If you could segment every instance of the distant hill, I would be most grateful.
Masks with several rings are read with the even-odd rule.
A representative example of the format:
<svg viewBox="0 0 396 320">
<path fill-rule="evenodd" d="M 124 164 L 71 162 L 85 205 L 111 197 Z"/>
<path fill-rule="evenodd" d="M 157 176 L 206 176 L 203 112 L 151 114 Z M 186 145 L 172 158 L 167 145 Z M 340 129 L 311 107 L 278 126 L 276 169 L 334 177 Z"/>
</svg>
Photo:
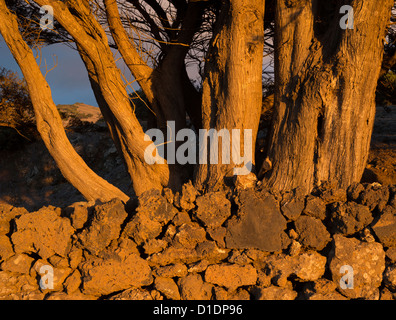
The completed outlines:
<svg viewBox="0 0 396 320">
<path fill-rule="evenodd" d="M 73 105 L 65 104 L 60 104 L 56 106 L 61 114 L 62 119 L 66 119 L 72 116 L 74 116 L 78 118 L 82 121 L 90 122 L 95 123 L 102 119 L 102 115 L 99 108 L 89 105 L 82 103 L 74 103 Z"/>
</svg>

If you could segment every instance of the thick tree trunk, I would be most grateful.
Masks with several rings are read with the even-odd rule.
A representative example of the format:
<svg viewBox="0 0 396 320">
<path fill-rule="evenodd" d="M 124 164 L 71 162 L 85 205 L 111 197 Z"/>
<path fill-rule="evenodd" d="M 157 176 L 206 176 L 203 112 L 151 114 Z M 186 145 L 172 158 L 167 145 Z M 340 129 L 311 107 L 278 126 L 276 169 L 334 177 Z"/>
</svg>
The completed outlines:
<svg viewBox="0 0 396 320">
<path fill-rule="evenodd" d="M 35 113 L 38 130 L 46 146 L 65 178 L 75 187 L 80 191 L 87 200 L 95 200 L 108 201 L 114 198 L 119 198 L 124 201 L 128 201 L 129 197 L 112 185 L 94 173 L 77 153 L 72 146 L 66 136 L 59 113 L 52 99 L 50 89 L 38 66 L 31 50 L 27 45 L 19 32 L 17 20 L 15 16 L 10 13 L 5 4 L 4 0 L 0 0 L 0 31 L 16 61 L 20 67 L 28 86 Z"/>
<path fill-rule="evenodd" d="M 65 3 L 55 0 L 35 0 L 40 5 L 50 4 L 53 8 L 55 18 L 64 27 L 92 62 L 102 95 L 112 116 L 113 134 L 118 134 L 121 149 L 136 194 L 139 195 L 148 189 L 161 189 L 165 186 L 173 186 L 179 184 L 179 180 L 169 174 L 169 168 L 167 164 L 155 164 L 151 165 L 146 162 L 145 155 L 146 150 L 152 142 L 147 139 L 131 107 L 126 89 L 121 77 L 120 72 L 115 63 L 113 55 L 108 44 L 107 36 L 98 22 L 94 17 L 87 3 L 77 0 L 68 3 L 77 14 L 73 15 Z"/>
<path fill-rule="evenodd" d="M 155 114 L 157 126 L 166 135 L 168 130 L 167 121 L 175 121 L 175 131 L 178 132 L 186 127 L 186 110 L 197 130 L 201 126 L 200 111 L 200 95 L 193 87 L 186 74 L 185 67 L 185 58 L 194 35 L 200 24 L 204 6 L 201 2 L 188 4 L 182 27 L 179 33 L 177 43 L 170 44 L 165 56 L 158 66 L 153 70 L 144 63 L 122 25 L 116 0 L 105 0 L 104 2 L 111 33 L 125 62 L 143 90 Z M 176 164 L 168 165 L 170 178 L 174 189 L 179 189 L 184 181 L 189 177 L 185 167 Z M 165 150 L 176 148 L 182 143 L 172 140 L 165 143 Z"/>
<path fill-rule="evenodd" d="M 231 139 L 233 144 L 237 145 L 242 157 L 245 148 L 244 133 L 245 128 L 251 130 L 252 136 L 252 142 L 247 141 L 252 152 L 252 158 L 247 166 L 254 165 L 255 142 L 260 118 L 262 99 L 262 63 L 264 39 L 263 25 L 265 1 L 245 0 L 228 0 L 223 2 L 221 12 L 219 16 L 210 49 L 206 58 L 205 75 L 203 86 L 202 111 L 202 121 L 204 129 L 229 130 L 230 134 L 232 129 L 240 129 L 240 135 L 235 139 Z M 211 164 L 209 159 L 207 164 L 199 164 L 196 171 L 195 182 L 196 187 L 216 190 L 222 187 L 228 178 L 235 174 L 234 169 L 240 166 L 231 155 L 230 164 L 222 164 L 222 139 L 219 139 L 218 153 L 219 157 L 219 164 Z"/>
<path fill-rule="evenodd" d="M 288 190 L 297 187 L 304 187 L 306 192 L 326 181 L 338 187 L 346 187 L 352 183 L 360 181 L 367 160 L 375 114 L 375 91 L 380 70 L 386 26 L 389 20 L 393 0 L 386 0 L 382 2 L 356 0 L 350 1 L 354 11 L 354 29 L 341 30 L 339 22 L 342 16 L 339 12 L 342 2 L 337 0 L 333 5 L 317 0 L 287 1 L 277 0 L 275 71 L 276 83 L 274 121 L 269 143 L 268 156 L 273 165 L 272 170 L 266 174 L 264 181 L 271 187 Z"/>
</svg>

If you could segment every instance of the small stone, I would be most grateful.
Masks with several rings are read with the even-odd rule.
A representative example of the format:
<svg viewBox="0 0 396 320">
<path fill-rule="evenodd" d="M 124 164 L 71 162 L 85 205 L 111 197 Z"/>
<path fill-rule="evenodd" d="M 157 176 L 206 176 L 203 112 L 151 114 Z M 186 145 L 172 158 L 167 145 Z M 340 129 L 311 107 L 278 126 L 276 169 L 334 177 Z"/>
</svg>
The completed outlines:
<svg viewBox="0 0 396 320">
<path fill-rule="evenodd" d="M 209 262 L 205 259 L 202 260 L 194 264 L 188 268 L 188 272 L 191 273 L 199 273 L 205 271 L 209 265 Z"/>
<path fill-rule="evenodd" d="M 291 256 L 295 256 L 299 255 L 299 254 L 301 250 L 301 244 L 297 241 L 293 240 L 292 243 L 289 248 L 289 255 Z"/>
<path fill-rule="evenodd" d="M 196 223 L 190 222 L 192 223 L 184 224 L 178 228 L 177 232 L 174 237 L 172 245 L 177 246 L 181 246 L 187 248 L 194 248 L 199 243 L 203 242 L 206 238 L 206 234 L 205 230 Z"/>
<path fill-rule="evenodd" d="M 372 222 L 373 218 L 370 211 L 368 207 L 358 204 L 354 202 L 344 203 L 340 203 L 336 202 L 338 203 L 333 203 L 331 212 L 330 219 L 331 228 L 333 233 L 340 233 L 346 235 L 350 235 L 355 233 L 365 228 Z"/>
<path fill-rule="evenodd" d="M 222 227 L 219 227 L 215 228 L 208 228 L 207 231 L 212 239 L 216 241 L 216 242 L 219 246 L 224 248 L 225 246 L 225 242 L 226 228 Z"/>
<path fill-rule="evenodd" d="M 253 173 L 250 172 L 249 174 L 245 175 L 236 175 L 233 177 L 235 188 L 240 190 L 253 188 L 256 186 L 257 182 L 257 176 Z"/>
<path fill-rule="evenodd" d="M 187 275 L 187 267 L 183 264 L 179 263 L 175 263 L 177 264 L 174 264 L 162 267 L 159 267 L 155 269 L 155 275 L 159 277 L 165 277 L 170 278 L 179 277 L 183 277 Z"/>
<path fill-rule="evenodd" d="M 323 200 L 326 205 L 335 202 L 340 202 L 342 203 L 347 201 L 347 194 L 346 190 L 333 187 L 330 183 L 325 183 L 319 187 L 317 191 L 319 197 Z"/>
<path fill-rule="evenodd" d="M 233 250 L 229 256 L 228 258 L 228 262 L 234 264 L 244 265 L 248 264 L 252 262 L 252 259 L 248 257 L 246 253 L 243 253 L 238 250 Z"/>
<path fill-rule="evenodd" d="M 155 238 L 161 234 L 163 226 L 167 224 L 176 214 L 179 211 L 172 205 L 161 195 L 159 190 L 152 189 L 145 192 L 139 196 L 138 201 L 139 204 L 134 215 L 124 228 L 122 236 L 132 238 L 139 246 L 144 244 L 147 240 Z"/>
<path fill-rule="evenodd" d="M 190 180 L 189 182 L 183 185 L 182 187 L 182 191 L 181 195 L 178 200 L 178 204 L 181 209 L 188 211 L 194 208 L 195 204 L 194 203 L 198 194 L 198 192 L 194 187 L 191 182 Z"/>
<path fill-rule="evenodd" d="M 147 258 L 147 261 L 152 265 L 156 265 L 165 266 L 170 264 L 181 263 L 185 263 L 187 264 L 197 262 L 202 258 L 197 253 L 195 249 L 179 247 L 180 248 L 171 247 L 167 247 L 164 251 L 152 255 Z"/>
<path fill-rule="evenodd" d="M 63 284 L 65 291 L 69 294 L 76 292 L 78 290 L 81 283 L 81 275 L 77 268 L 66 278 L 66 279 Z"/>
<path fill-rule="evenodd" d="M 392 263 L 396 263 L 396 247 L 390 247 L 392 248 L 388 248 L 386 252 L 386 257 L 389 258 Z"/>
<path fill-rule="evenodd" d="M 176 226 L 180 226 L 184 224 L 191 223 L 191 220 L 189 214 L 185 211 L 179 211 L 172 220 L 172 223 Z"/>
<path fill-rule="evenodd" d="M 220 191 L 218 192 L 211 192 L 197 198 L 196 203 L 197 204 L 196 215 L 199 220 L 202 221 L 205 226 L 209 228 L 216 228 L 221 226 L 224 222 L 231 214 L 231 205 L 230 201 L 226 197 L 225 192 Z"/>
<path fill-rule="evenodd" d="M 330 240 L 330 235 L 326 228 L 320 220 L 309 216 L 300 216 L 295 223 L 296 231 L 299 235 L 298 240 L 303 246 L 312 249 L 318 250 L 322 250 L 327 244 Z"/>
<path fill-rule="evenodd" d="M 79 239 L 84 247 L 86 249 L 92 254 L 97 254 L 111 243 L 111 241 L 119 237 L 121 229 L 121 225 L 127 217 L 127 212 L 125 211 L 125 207 L 121 200 L 115 199 L 102 205 L 95 206 L 93 216 L 88 227 L 79 235 Z"/>
<path fill-rule="evenodd" d="M 385 285 L 390 291 L 395 292 L 396 292 L 396 264 L 394 264 L 389 266 L 388 266 L 384 273 L 384 281 Z"/>
<path fill-rule="evenodd" d="M 1 270 L 23 274 L 28 274 L 31 267 L 34 261 L 34 259 L 25 254 L 15 254 L 15 255 L 11 257 L 5 261 L 0 265 Z"/>
<path fill-rule="evenodd" d="M 357 201 L 359 198 L 361 193 L 365 190 L 364 186 L 360 183 L 353 183 L 352 185 L 348 187 L 347 192 L 348 198 L 353 201 Z"/>
<path fill-rule="evenodd" d="M 227 300 L 250 300 L 250 295 L 248 291 L 242 288 L 238 288 L 237 290 L 229 292 L 227 292 Z"/>
<path fill-rule="evenodd" d="M 280 204 L 280 208 L 282 213 L 287 219 L 291 221 L 295 221 L 301 214 L 304 209 L 305 205 L 305 200 L 303 194 L 301 190 L 297 188 L 291 192 L 287 192 L 283 194 L 282 200 Z"/>
<path fill-rule="evenodd" d="M 228 257 L 229 249 L 219 248 L 214 241 L 205 241 L 199 244 L 198 244 L 196 248 L 196 252 L 200 258 L 201 259 L 205 259 L 209 261 L 211 263 L 216 263 L 225 259 Z"/>
<path fill-rule="evenodd" d="M 320 220 L 324 220 L 326 217 L 326 207 L 325 203 L 321 198 L 313 196 L 314 195 L 309 195 L 306 199 L 306 204 L 303 213 L 306 215 L 316 218 Z"/>
<path fill-rule="evenodd" d="M 83 253 L 82 249 L 73 246 L 68 255 L 69 260 L 69 264 L 72 269 L 76 269 L 78 265 L 79 265 L 83 258 Z"/>
<path fill-rule="evenodd" d="M 312 252 L 307 252 L 300 255 L 296 258 L 296 263 L 293 267 L 293 272 L 299 280 L 304 281 L 315 281 L 321 277 L 322 277 L 325 272 L 326 265 L 327 261 L 326 257 L 325 257 L 314 251 Z"/>
<path fill-rule="evenodd" d="M 144 243 L 143 248 L 146 254 L 151 255 L 160 252 L 164 249 L 165 249 L 168 244 L 165 240 L 159 239 L 149 239 Z"/>
<path fill-rule="evenodd" d="M 5 260 L 12 256 L 14 253 L 12 245 L 8 236 L 0 234 L 0 258 L 1 260 Z"/>
<path fill-rule="evenodd" d="M 396 247 L 396 209 L 391 206 L 387 206 L 382 212 L 379 220 L 372 225 L 372 228 L 375 234 L 383 245 L 383 246 L 388 247 Z"/>
<path fill-rule="evenodd" d="M 153 300 L 152 296 L 151 295 L 147 290 L 139 288 L 130 288 L 110 297 L 109 300 Z"/>
<path fill-rule="evenodd" d="M 256 300 L 294 300 L 297 296 L 297 292 L 294 291 L 290 289 L 283 287 L 269 286 L 271 287 L 265 288 L 260 288 L 262 287 L 255 288 L 252 292 Z"/>
<path fill-rule="evenodd" d="M 256 284 L 257 278 L 257 271 L 254 267 L 250 265 L 242 266 L 234 264 L 219 264 L 217 265 L 211 265 L 206 269 L 205 274 L 205 281 L 228 288 L 231 290 L 234 290 L 239 287 L 243 286 Z"/>
<path fill-rule="evenodd" d="M 198 274 L 191 274 L 179 279 L 177 283 L 180 290 L 180 295 L 183 300 L 210 300 L 212 295 L 212 287 L 209 283 L 203 282 L 202 277 Z"/>
<path fill-rule="evenodd" d="M 72 225 L 76 230 L 81 229 L 85 226 L 84 225 L 88 220 L 89 214 L 91 213 L 92 215 L 92 210 L 91 208 L 96 204 L 92 201 L 90 202 L 77 202 L 65 208 L 65 215 L 70 218 Z"/>
<path fill-rule="evenodd" d="M 161 277 L 156 277 L 154 283 L 155 288 L 163 294 L 167 298 L 173 300 L 180 300 L 180 295 L 178 287 L 173 279 L 169 278 Z"/>
<path fill-rule="evenodd" d="M 367 185 L 365 190 L 361 192 L 361 193 L 358 200 L 361 204 L 368 206 L 371 212 L 372 211 L 378 207 L 378 211 L 382 211 L 386 205 L 389 199 L 389 188 L 386 186 L 381 186 L 381 185 L 377 183 L 374 183 Z"/>
</svg>

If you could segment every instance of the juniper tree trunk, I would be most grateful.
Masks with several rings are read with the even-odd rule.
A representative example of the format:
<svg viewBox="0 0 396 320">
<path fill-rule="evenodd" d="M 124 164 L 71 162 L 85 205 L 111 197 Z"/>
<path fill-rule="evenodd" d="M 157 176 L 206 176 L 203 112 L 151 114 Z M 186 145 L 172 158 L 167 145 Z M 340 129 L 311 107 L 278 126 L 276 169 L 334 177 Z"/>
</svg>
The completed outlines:
<svg viewBox="0 0 396 320">
<path fill-rule="evenodd" d="M 129 197 L 120 190 L 97 175 L 89 168 L 70 143 L 65 133 L 59 113 L 52 99 L 51 92 L 47 82 L 42 74 L 31 50 L 23 39 L 18 29 L 17 18 L 6 7 L 4 0 L 0 0 L 0 32 L 14 57 L 20 67 L 26 81 L 34 109 L 36 120 L 38 130 L 46 146 L 65 178 L 77 189 L 78 189 L 87 200 L 95 200 L 108 201 L 114 198 L 119 198 L 124 201 L 128 201 Z"/>
<path fill-rule="evenodd" d="M 340 28 L 340 19 L 344 16 L 338 12 L 345 1 L 326 2 L 317 0 L 302 0 L 298 1 L 278 0 L 276 10 L 275 51 L 275 108 L 272 131 L 269 138 L 268 156 L 273 166 L 264 179 L 268 186 L 288 190 L 298 187 L 303 187 L 307 193 L 314 187 L 326 181 L 337 187 L 346 187 L 352 183 L 360 181 L 367 160 L 375 115 L 375 92 L 381 66 L 386 26 L 389 21 L 393 0 L 375 1 L 354 0 L 349 2 L 354 10 L 354 29 L 344 29 Z"/>
<path fill-rule="evenodd" d="M 202 125 L 204 129 L 228 130 L 239 129 L 240 151 L 242 156 L 245 145 L 244 136 L 244 130 L 249 129 L 252 133 L 252 160 L 250 165 L 254 165 L 254 148 L 261 110 L 262 98 L 262 65 L 264 38 L 264 14 L 265 0 L 228 0 L 222 2 L 221 12 L 217 22 L 209 51 L 206 59 L 202 103 Z M 221 188 L 229 177 L 234 176 L 234 168 L 238 167 L 231 158 L 230 164 L 222 164 L 222 142 L 219 138 L 218 154 L 219 158 L 219 164 L 198 164 L 195 176 L 195 186 L 201 189 L 215 190 Z M 210 162 L 210 152 L 208 152 L 208 162 Z"/>
<path fill-rule="evenodd" d="M 177 175 L 170 175 L 167 163 L 160 164 L 156 163 L 152 165 L 148 164 L 145 157 L 145 152 L 152 143 L 146 136 L 131 106 L 128 95 L 119 70 L 116 65 L 114 58 L 109 46 L 107 36 L 104 30 L 96 19 L 87 1 L 73 0 L 66 3 L 56 0 L 35 0 L 38 5 L 50 4 L 54 10 L 54 17 L 74 39 L 79 47 L 89 59 L 94 68 L 97 86 L 105 103 L 109 116 L 105 116 L 107 120 L 111 119 L 112 134 L 119 136 L 115 141 L 116 145 L 120 148 L 129 174 L 131 178 L 134 191 L 138 196 L 149 189 L 161 189 L 166 186 L 172 187 L 181 183 Z"/>
</svg>

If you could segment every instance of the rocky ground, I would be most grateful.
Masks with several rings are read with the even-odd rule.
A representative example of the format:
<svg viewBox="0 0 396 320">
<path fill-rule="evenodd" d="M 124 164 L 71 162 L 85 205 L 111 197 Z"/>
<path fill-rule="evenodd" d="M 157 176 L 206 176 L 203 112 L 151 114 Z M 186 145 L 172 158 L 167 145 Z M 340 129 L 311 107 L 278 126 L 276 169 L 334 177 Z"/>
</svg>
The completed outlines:
<svg viewBox="0 0 396 320">
<path fill-rule="evenodd" d="M 308 299 L 312 300 L 333 299 L 374 299 L 392 300 L 396 298 L 396 186 L 382 186 L 378 184 L 356 184 L 346 191 L 323 187 L 308 196 L 302 196 L 298 189 L 291 193 L 275 193 L 238 179 L 234 191 L 200 194 L 189 184 L 185 185 L 181 194 L 174 194 L 166 188 L 161 195 L 159 191 L 148 191 L 125 206 L 117 200 L 102 204 L 79 202 L 62 209 L 51 206 L 32 212 L 6 204 L 0 205 L 0 299 L 6 299 L 257 299 Z M 40 281 L 49 267 L 53 272 L 53 289 L 40 288 Z M 353 269 L 353 287 L 343 289 L 340 283 L 347 267 Z"/>
<path fill-rule="evenodd" d="M 395 126 L 391 126 L 395 114 L 384 109 L 378 112 L 368 164 L 361 184 L 356 184 L 343 191 L 326 185 L 305 197 L 297 190 L 283 194 L 264 189 L 251 177 L 239 177 L 233 190 L 202 195 L 187 183 L 180 195 L 165 189 L 162 193 L 153 190 L 131 200 L 126 206 L 117 200 L 107 203 L 84 202 L 82 197 L 64 180 L 41 141 L 32 142 L 21 148 L 9 148 L 0 159 L 0 299 L 277 299 L 378 299 L 387 300 L 396 299 L 396 143 Z M 133 195 L 127 175 L 103 124 L 72 118 L 65 121 L 69 139 L 86 162 L 99 174 L 129 194 Z M 53 271 L 53 288 L 48 288 L 49 282 L 48 269 Z"/>
</svg>

